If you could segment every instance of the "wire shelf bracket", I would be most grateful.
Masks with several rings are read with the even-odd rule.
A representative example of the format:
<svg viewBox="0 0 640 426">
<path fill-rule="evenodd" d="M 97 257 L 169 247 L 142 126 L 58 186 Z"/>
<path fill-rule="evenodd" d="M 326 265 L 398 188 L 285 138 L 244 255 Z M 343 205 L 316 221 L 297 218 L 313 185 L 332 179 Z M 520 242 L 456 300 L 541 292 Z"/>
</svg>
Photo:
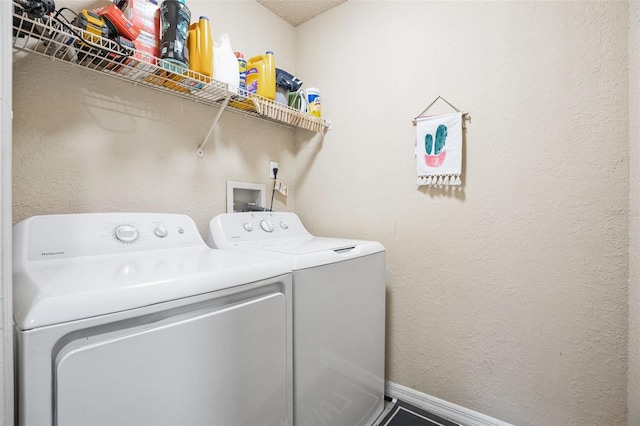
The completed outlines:
<svg viewBox="0 0 640 426">
<path fill-rule="evenodd" d="M 204 157 L 204 149 L 216 126 L 230 99 L 233 94 L 229 93 L 221 104 L 217 113 L 207 134 L 198 148 L 197 153 L 198 157 Z"/>
</svg>

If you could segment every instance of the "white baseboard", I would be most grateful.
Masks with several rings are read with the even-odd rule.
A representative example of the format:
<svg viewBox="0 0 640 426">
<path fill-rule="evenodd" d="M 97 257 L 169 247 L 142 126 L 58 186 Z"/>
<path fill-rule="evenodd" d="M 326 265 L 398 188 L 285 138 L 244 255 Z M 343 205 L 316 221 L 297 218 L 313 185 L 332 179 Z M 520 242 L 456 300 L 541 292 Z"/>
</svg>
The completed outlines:
<svg viewBox="0 0 640 426">
<path fill-rule="evenodd" d="M 390 397 L 399 399 L 414 406 L 464 426 L 513 426 L 508 423 L 496 419 L 469 409 L 401 385 L 390 381 L 386 381 L 385 388 L 385 394 Z"/>
</svg>

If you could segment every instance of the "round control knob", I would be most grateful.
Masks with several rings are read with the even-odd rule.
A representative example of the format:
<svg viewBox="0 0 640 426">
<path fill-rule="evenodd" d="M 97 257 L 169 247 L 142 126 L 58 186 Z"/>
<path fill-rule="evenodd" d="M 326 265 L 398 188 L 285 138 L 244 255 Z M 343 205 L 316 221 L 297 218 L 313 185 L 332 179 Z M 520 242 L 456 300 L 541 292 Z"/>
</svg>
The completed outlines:
<svg viewBox="0 0 640 426">
<path fill-rule="evenodd" d="M 272 223 L 268 220 L 264 219 L 260 221 L 260 225 L 262 229 L 266 232 L 273 232 L 274 228 Z"/>
<path fill-rule="evenodd" d="M 283 229 L 288 229 L 288 223 L 284 221 L 280 221 L 280 227 Z"/>
<path fill-rule="evenodd" d="M 253 229 L 253 225 L 251 223 L 247 222 L 246 221 L 243 225 L 243 227 L 247 232 L 251 232 Z"/>
<path fill-rule="evenodd" d="M 115 237 L 120 241 L 127 243 L 135 241 L 139 235 L 137 230 L 135 227 L 128 225 L 119 225 L 115 230 Z"/>
<path fill-rule="evenodd" d="M 161 226 L 156 226 L 154 229 L 154 234 L 159 237 L 162 238 L 166 237 L 168 233 L 165 227 Z"/>
</svg>

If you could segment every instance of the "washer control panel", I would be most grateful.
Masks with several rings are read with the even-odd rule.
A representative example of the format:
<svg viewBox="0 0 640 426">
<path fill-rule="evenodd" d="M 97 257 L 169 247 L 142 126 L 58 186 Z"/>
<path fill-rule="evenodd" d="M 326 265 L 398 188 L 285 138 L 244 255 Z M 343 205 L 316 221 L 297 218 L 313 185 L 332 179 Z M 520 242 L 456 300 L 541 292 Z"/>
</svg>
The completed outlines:
<svg viewBox="0 0 640 426">
<path fill-rule="evenodd" d="M 26 233 L 27 256 L 28 260 L 37 260 L 140 251 L 191 246 L 204 243 L 193 220 L 185 215 L 173 214 L 118 213 L 98 213 L 94 214 L 78 214 L 35 216 L 16 225 L 16 231 Z"/>
<path fill-rule="evenodd" d="M 219 215 L 212 219 L 210 226 L 210 243 L 215 231 L 217 237 L 221 237 L 232 243 L 258 241 L 282 238 L 305 236 L 310 236 L 310 234 L 304 227 L 296 214 L 288 212 L 244 212 L 240 213 L 232 213 Z"/>
</svg>

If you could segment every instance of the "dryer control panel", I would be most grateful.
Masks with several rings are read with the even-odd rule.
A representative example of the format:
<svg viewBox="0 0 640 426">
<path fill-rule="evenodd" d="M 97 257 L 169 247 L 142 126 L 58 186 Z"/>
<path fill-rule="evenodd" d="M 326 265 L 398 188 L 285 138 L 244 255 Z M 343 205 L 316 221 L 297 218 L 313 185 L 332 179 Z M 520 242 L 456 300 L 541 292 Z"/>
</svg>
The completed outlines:
<svg viewBox="0 0 640 426">
<path fill-rule="evenodd" d="M 210 229 L 209 242 L 216 241 L 218 237 L 221 238 L 231 244 L 246 242 L 261 241 L 284 238 L 301 237 L 310 237 L 311 235 L 306 229 L 296 214 L 288 212 L 244 212 L 240 213 L 232 213 L 219 215 L 212 219 L 210 225 Z M 213 233 L 215 233 L 216 238 L 213 238 Z"/>
<path fill-rule="evenodd" d="M 135 213 L 94 213 L 90 214 L 73 214 L 34 216 L 14 226 L 15 251 L 17 255 L 24 253 L 29 261 L 131 252 L 192 246 L 204 244 L 195 224 L 189 216 L 177 214 Z"/>
</svg>

